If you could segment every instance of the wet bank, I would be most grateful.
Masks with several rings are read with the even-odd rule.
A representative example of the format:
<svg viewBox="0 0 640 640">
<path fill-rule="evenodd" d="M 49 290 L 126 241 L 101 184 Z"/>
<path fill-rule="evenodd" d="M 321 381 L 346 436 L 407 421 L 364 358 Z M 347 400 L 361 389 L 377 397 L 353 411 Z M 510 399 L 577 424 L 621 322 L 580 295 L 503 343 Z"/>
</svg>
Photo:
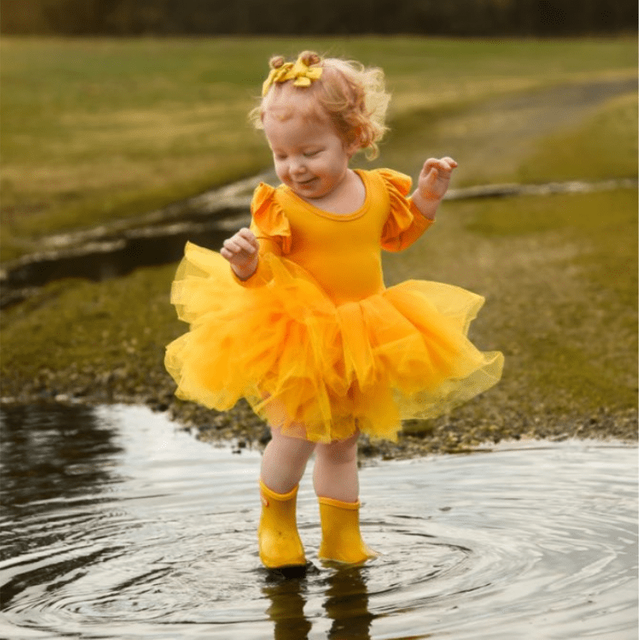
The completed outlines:
<svg viewBox="0 0 640 640">
<path fill-rule="evenodd" d="M 507 440 L 591 438 L 637 442 L 637 285 L 628 264 L 634 261 L 634 244 L 627 242 L 637 223 L 637 189 L 618 189 L 610 191 L 501 198 L 483 197 L 450 201 L 425 239 L 399 256 L 384 256 L 388 285 L 411 277 L 454 283 L 487 296 L 487 303 L 472 326 L 472 338 L 481 349 L 504 351 L 506 358 L 505 374 L 498 387 L 438 420 L 407 423 L 398 443 L 361 441 L 361 458 L 403 458 L 435 453 L 465 452 Z M 10 306 L 0 314 L 2 341 L 2 403 L 8 405 L 29 405 L 59 401 L 94 405 L 108 403 L 142 404 L 166 414 L 204 441 L 229 442 L 237 449 L 265 446 L 269 436 L 265 426 L 242 401 L 228 413 L 217 413 L 174 398 L 175 384 L 163 368 L 164 347 L 186 329 L 167 300 L 176 265 L 170 266 L 139 268 L 127 276 L 94 282 L 84 279 L 64 279 L 39 287 L 20 304 Z M 525 227 L 533 218 L 542 231 Z M 584 223 L 577 232 L 573 225 L 574 218 Z M 609 211 L 605 224 L 601 211 Z"/>
<path fill-rule="evenodd" d="M 124 276 L 141 267 L 162 265 L 179 261 L 187 241 L 211 247 L 220 247 L 224 239 L 249 222 L 250 193 L 260 181 L 274 179 L 270 172 L 266 172 L 170 205 L 136 218 L 122 220 L 81 231 L 52 235 L 41 240 L 41 250 L 3 264 L 0 270 L 0 308 L 5 308 L 25 300 L 47 283 L 66 278 L 80 277 L 95 281 Z"/>
<path fill-rule="evenodd" d="M 495 390 L 438 419 L 405 423 L 397 442 L 382 441 L 361 437 L 358 452 L 361 464 L 366 465 L 373 460 L 407 459 L 434 454 L 460 454 L 491 450 L 501 443 L 563 442 L 573 439 L 591 440 L 615 444 L 638 444 L 638 411 L 634 408 L 601 407 L 585 411 L 584 407 L 567 405 L 566 412 L 560 412 L 554 407 L 540 404 L 537 397 L 507 398 L 508 393 Z M 44 369 L 35 380 L 21 380 L 20 394 L 2 399 L 0 409 L 13 410 L 28 407 L 45 412 L 53 405 L 83 406 L 90 410 L 105 403 L 145 407 L 157 414 L 166 416 L 179 428 L 201 441 L 238 452 L 248 450 L 261 451 L 270 439 L 269 428 L 242 400 L 229 412 L 218 412 L 176 399 L 174 383 L 161 368 L 146 370 L 142 377 L 136 363 L 107 372 L 90 368 L 60 372 Z M 529 408 L 532 401 L 538 402 L 534 411 Z"/>
<path fill-rule="evenodd" d="M 0 308 L 5 308 L 23 301 L 47 283 L 66 278 L 80 277 L 95 281 L 127 275 L 138 268 L 173 263 L 181 259 L 186 241 L 219 250 L 224 240 L 240 228 L 249 224 L 250 192 L 262 181 L 269 181 L 275 184 L 275 176 L 269 171 L 219 189 L 214 190 L 135 219 L 103 226 L 80 232 L 55 235 L 43 240 L 43 250 L 3 264 L 0 270 Z M 577 180 L 542 184 L 494 184 L 452 189 L 445 196 L 445 200 L 465 200 L 530 196 L 546 196 L 565 193 L 589 193 L 621 189 L 637 189 L 637 179 L 628 178 L 591 182 Z"/>
</svg>

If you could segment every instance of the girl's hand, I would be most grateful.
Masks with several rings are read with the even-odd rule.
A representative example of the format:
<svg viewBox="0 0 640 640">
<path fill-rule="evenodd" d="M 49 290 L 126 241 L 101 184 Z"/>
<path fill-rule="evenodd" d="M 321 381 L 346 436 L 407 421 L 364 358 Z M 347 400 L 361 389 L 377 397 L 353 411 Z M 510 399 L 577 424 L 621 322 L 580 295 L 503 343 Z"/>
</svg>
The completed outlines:
<svg viewBox="0 0 640 640">
<path fill-rule="evenodd" d="M 420 174 L 418 181 L 418 187 L 412 196 L 412 200 L 423 216 L 431 220 L 435 219 L 436 211 L 441 200 L 445 194 L 448 188 L 451 175 L 453 171 L 458 165 L 456 161 L 449 157 L 440 159 L 430 158 L 425 163 Z"/>
<path fill-rule="evenodd" d="M 245 280 L 251 277 L 256 271 L 258 264 L 258 257 L 259 243 L 252 231 L 247 228 L 242 228 L 230 238 L 224 241 L 220 254 L 229 261 L 233 270 L 241 280 Z"/>
<path fill-rule="evenodd" d="M 441 159 L 430 158 L 426 161 L 420 174 L 418 182 L 418 193 L 424 200 L 431 201 L 440 201 L 447 191 L 452 172 L 458 165 L 456 161 L 449 157 L 445 157 Z"/>
</svg>

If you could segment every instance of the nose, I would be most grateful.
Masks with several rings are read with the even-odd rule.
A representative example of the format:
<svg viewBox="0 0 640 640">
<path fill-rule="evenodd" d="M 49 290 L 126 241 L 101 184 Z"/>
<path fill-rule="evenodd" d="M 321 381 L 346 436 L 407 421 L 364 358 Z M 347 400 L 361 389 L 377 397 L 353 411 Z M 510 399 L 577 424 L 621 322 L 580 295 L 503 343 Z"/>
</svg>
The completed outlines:
<svg viewBox="0 0 640 640">
<path fill-rule="evenodd" d="M 291 158 L 290 167 L 290 172 L 293 174 L 303 174 L 306 170 L 304 159 L 301 157 Z"/>
</svg>

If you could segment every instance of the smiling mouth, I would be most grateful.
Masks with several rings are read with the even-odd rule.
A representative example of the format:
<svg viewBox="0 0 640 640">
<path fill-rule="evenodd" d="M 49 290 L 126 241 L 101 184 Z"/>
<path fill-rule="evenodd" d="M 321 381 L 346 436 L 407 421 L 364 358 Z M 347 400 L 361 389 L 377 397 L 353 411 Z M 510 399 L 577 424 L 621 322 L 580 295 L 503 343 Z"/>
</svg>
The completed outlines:
<svg viewBox="0 0 640 640">
<path fill-rule="evenodd" d="M 310 179 L 303 181 L 296 181 L 296 185 L 299 187 L 303 188 L 311 186 L 317 179 L 318 178 L 310 178 Z"/>
</svg>

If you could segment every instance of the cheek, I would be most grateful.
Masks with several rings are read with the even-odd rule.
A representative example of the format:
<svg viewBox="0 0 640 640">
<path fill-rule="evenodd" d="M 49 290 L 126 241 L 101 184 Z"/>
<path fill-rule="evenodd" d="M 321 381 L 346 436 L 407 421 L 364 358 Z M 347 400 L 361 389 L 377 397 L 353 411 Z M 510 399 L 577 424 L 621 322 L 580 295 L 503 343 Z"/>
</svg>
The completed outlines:
<svg viewBox="0 0 640 640">
<path fill-rule="evenodd" d="M 286 163 L 284 163 L 280 161 L 274 160 L 274 166 L 276 173 L 280 179 L 282 175 L 287 175 L 287 170 Z"/>
</svg>

